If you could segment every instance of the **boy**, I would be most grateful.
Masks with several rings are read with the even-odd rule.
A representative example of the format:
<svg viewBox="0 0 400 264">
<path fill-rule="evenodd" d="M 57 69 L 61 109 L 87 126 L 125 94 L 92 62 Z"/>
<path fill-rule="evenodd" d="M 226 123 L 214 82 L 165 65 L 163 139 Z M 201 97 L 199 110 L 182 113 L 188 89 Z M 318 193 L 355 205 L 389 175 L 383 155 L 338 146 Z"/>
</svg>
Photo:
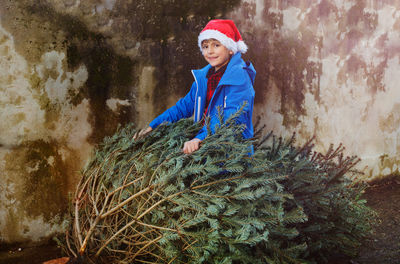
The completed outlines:
<svg viewBox="0 0 400 264">
<path fill-rule="evenodd" d="M 186 118 L 191 117 L 194 113 L 194 121 L 197 122 L 201 121 L 203 115 L 210 116 L 211 131 L 214 132 L 215 125 L 219 123 L 217 111 L 218 106 L 223 108 L 224 121 L 230 116 L 235 113 L 244 102 L 247 102 L 243 112 L 236 122 L 246 125 L 245 129 L 243 133 L 244 138 L 249 138 L 253 137 L 252 113 L 255 93 L 253 88 L 253 84 L 256 72 L 251 63 L 245 63 L 240 56 L 247 51 L 247 47 L 233 21 L 216 19 L 218 20 L 211 20 L 201 32 L 198 38 L 198 44 L 205 59 L 209 64 L 205 67 L 199 70 L 191 70 L 195 80 L 188 94 L 174 105 L 156 118 L 150 123 L 148 128 L 140 134 L 144 134 L 149 132 L 165 121 L 171 122 L 175 122 L 182 118 Z M 184 143 L 183 150 L 184 154 L 189 154 L 199 149 L 200 143 L 207 135 L 207 129 L 205 124 L 197 135 L 191 140 Z"/>
</svg>

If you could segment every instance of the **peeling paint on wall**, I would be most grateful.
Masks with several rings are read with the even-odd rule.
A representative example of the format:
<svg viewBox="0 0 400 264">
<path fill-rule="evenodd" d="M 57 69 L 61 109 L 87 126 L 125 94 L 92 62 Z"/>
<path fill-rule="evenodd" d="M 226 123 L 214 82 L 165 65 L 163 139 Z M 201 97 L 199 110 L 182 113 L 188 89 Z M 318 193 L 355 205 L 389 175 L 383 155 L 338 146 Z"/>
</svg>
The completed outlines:
<svg viewBox="0 0 400 264">
<path fill-rule="evenodd" d="M 237 19 L 244 32 L 243 36 L 251 39 L 248 58 L 255 58 L 255 63 L 258 74 L 256 81 L 256 112 L 267 126 L 278 134 L 288 136 L 295 131 L 301 143 L 316 135 L 317 150 L 325 152 L 331 143 L 337 146 L 343 142 L 347 155 L 358 155 L 362 160 L 358 167 L 366 174 L 362 178 L 369 180 L 383 176 L 397 173 L 400 162 L 398 149 L 400 136 L 398 111 L 400 96 L 398 86 L 398 75 L 400 64 L 400 31 L 395 30 L 400 24 L 400 4 L 395 1 L 346 1 L 334 0 L 309 1 L 305 0 L 291 1 L 261 1 L 249 0 L 230 15 Z M 254 6 L 256 13 L 263 13 L 263 23 L 248 23 L 253 19 L 243 15 L 246 6 Z"/>
<path fill-rule="evenodd" d="M 19 144 L 24 138 L 28 140 L 35 140 L 41 137 L 43 132 L 42 124 L 44 123 L 45 113 L 40 107 L 39 103 L 34 98 L 38 94 L 31 90 L 29 79 L 29 69 L 26 61 L 15 51 L 12 36 L 0 27 L 0 56 L 3 58 L 0 63 L 0 103 L 0 115 L 2 122 L 0 133 L 0 145 L 5 146 L 13 146 Z"/>
<path fill-rule="evenodd" d="M 118 113 L 119 107 L 120 106 L 128 106 L 132 103 L 129 102 L 129 100 L 122 100 L 114 98 L 111 98 L 106 101 L 106 104 L 113 112 Z"/>
<path fill-rule="evenodd" d="M 8 58 L 0 63 L 0 92 L 1 96 L 0 113 L 2 120 L 0 135 L 1 176 L 0 187 L 0 240 L 11 242 L 22 241 L 28 239 L 36 241 L 55 232 L 60 230 L 60 222 L 67 205 L 66 197 L 76 183 L 76 172 L 83 164 L 83 159 L 89 155 L 92 147 L 87 141 L 92 129 L 87 120 L 90 112 L 89 100 L 85 99 L 76 105 L 72 104 L 71 100 L 81 89 L 88 77 L 86 68 L 82 65 L 72 72 L 65 70 L 65 57 L 64 53 L 54 51 L 43 54 L 41 62 L 33 66 L 16 51 L 12 36 L 0 26 L 0 50 L 2 58 Z"/>
<path fill-rule="evenodd" d="M 202 68 L 206 64 L 197 47 L 197 35 L 210 18 L 232 18 L 238 26 L 249 49 L 244 58 L 253 61 L 257 71 L 256 83 L 255 114 L 278 135 L 289 136 L 295 131 L 300 143 L 315 135 L 318 150 L 324 151 L 332 144 L 344 143 L 347 155 L 358 155 L 363 161 L 359 167 L 365 172 L 364 179 L 368 180 L 399 172 L 400 130 L 400 93 L 398 88 L 400 65 L 400 4 L 393 0 L 378 1 L 312 0 L 231 0 L 191 2 L 184 0 L 149 1 L 93 0 L 36 0 L 2 1 L 0 8 L 0 86 L 0 188 L 0 241 L 13 242 L 39 239 L 61 230 L 69 192 L 74 190 L 81 169 L 93 148 L 104 136 L 112 134 L 118 126 L 131 121 L 144 128 L 153 118 L 186 94 L 193 80 L 190 69 Z"/>
</svg>

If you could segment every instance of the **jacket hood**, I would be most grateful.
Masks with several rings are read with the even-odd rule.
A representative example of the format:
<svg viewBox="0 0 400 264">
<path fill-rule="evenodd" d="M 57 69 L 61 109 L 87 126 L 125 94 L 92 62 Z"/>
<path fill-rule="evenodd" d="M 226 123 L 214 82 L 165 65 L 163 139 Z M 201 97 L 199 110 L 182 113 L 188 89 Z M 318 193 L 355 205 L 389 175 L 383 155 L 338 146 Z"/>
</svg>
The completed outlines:
<svg viewBox="0 0 400 264">
<path fill-rule="evenodd" d="M 220 82 L 221 85 L 241 85 L 245 83 L 246 81 L 246 71 L 249 76 L 252 83 L 253 84 L 254 84 L 254 80 L 255 78 L 256 72 L 253 66 L 250 62 L 244 62 L 242 58 L 241 57 L 241 53 L 235 53 L 237 54 L 233 55 L 229 63 L 228 64 L 226 71 L 222 78 Z M 244 69 L 245 71 L 242 70 Z"/>
<path fill-rule="evenodd" d="M 249 75 L 253 85 L 254 85 L 255 75 L 256 77 L 256 71 L 252 63 L 250 62 L 246 62 L 246 66 L 245 69 Z"/>
</svg>

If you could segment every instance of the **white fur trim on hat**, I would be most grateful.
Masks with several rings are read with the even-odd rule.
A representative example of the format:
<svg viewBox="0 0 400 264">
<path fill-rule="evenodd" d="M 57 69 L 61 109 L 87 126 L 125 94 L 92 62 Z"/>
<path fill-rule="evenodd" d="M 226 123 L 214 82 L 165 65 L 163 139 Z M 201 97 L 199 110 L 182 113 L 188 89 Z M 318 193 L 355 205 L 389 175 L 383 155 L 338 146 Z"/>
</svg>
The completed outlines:
<svg viewBox="0 0 400 264">
<path fill-rule="evenodd" d="M 240 40 L 237 43 L 238 51 L 242 53 L 242 54 L 246 53 L 248 48 L 246 44 L 245 45 L 244 41 Z"/>
<path fill-rule="evenodd" d="M 232 51 L 234 54 L 238 52 L 243 53 L 247 52 L 247 45 L 241 40 L 237 42 L 230 38 L 224 34 L 216 30 L 207 29 L 209 30 L 207 30 L 202 31 L 199 35 L 198 40 L 198 44 L 200 48 L 201 52 L 203 50 L 202 49 L 201 45 L 202 41 L 209 39 L 215 39 L 217 40 L 228 49 Z"/>
</svg>

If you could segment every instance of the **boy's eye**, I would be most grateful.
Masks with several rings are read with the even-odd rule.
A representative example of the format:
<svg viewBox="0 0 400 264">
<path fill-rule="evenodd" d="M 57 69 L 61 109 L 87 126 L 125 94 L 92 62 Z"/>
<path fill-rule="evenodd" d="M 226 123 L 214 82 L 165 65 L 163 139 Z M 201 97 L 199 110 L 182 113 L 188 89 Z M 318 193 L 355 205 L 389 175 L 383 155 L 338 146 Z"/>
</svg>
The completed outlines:
<svg viewBox="0 0 400 264">
<path fill-rule="evenodd" d="M 202 45 L 204 46 L 201 48 L 206 49 L 208 48 L 208 45 Z"/>
</svg>

